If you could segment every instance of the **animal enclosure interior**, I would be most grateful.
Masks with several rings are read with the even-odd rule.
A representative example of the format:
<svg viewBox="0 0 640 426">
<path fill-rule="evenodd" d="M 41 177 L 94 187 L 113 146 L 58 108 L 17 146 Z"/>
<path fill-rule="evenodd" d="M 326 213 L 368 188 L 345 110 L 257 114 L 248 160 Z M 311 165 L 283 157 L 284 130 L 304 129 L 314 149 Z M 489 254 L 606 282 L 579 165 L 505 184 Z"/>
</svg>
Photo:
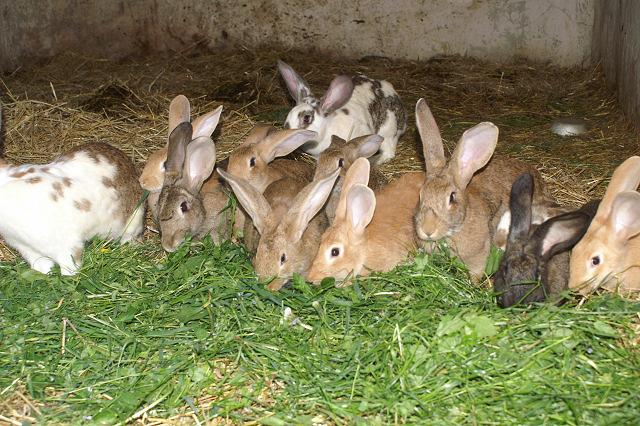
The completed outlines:
<svg viewBox="0 0 640 426">
<path fill-rule="evenodd" d="M 473 284 L 464 265 L 446 250 L 428 254 L 419 250 L 393 271 L 355 279 L 350 287 L 337 288 L 329 278 L 316 287 L 295 276 L 291 288 L 271 293 L 256 277 L 249 253 L 237 242 L 188 241 L 172 254 L 162 250 L 156 224 L 148 212 L 141 242 L 122 245 L 94 238 L 88 245 L 78 275 L 38 274 L 6 243 L 0 246 L 0 424 L 48 423 L 61 424 L 300 424 L 317 425 L 340 424 L 631 424 L 639 419 L 640 303 L 606 292 L 588 298 L 576 297 L 560 307 L 549 303 L 498 309 L 489 279 Z M 188 47 L 150 53 L 143 49 L 121 56 L 70 51 L 14 67 L 0 75 L 0 102 L 2 106 L 2 155 L 8 162 L 43 164 L 76 146 L 101 140 L 121 149 L 141 171 L 149 155 L 167 143 L 169 102 L 180 93 L 190 99 L 193 117 L 223 106 L 222 119 L 213 136 L 218 160 L 228 157 L 258 123 L 281 127 L 294 104 L 275 64 L 280 59 L 291 65 L 320 96 L 336 75 L 362 74 L 391 82 L 408 110 L 408 125 L 393 160 L 380 167 L 390 181 L 407 172 L 424 170 L 424 158 L 413 111 L 417 100 L 425 97 L 438 124 L 449 157 L 464 130 L 486 120 L 500 128 L 496 152 L 535 165 L 559 204 L 573 209 L 604 194 L 613 172 L 624 160 L 640 152 L 640 137 L 599 64 L 561 64 L 523 57 L 483 59 L 470 55 L 438 54 L 425 59 L 392 57 L 386 53 L 346 54 L 339 51 L 239 43 L 213 49 L 198 39 Z M 568 116 L 586 120 L 587 132 L 566 138 L 551 132 L 552 121 Z M 495 271 L 500 252 L 493 253 L 486 271 Z M 291 157 L 312 163 L 310 156 L 296 153 Z"/>
</svg>

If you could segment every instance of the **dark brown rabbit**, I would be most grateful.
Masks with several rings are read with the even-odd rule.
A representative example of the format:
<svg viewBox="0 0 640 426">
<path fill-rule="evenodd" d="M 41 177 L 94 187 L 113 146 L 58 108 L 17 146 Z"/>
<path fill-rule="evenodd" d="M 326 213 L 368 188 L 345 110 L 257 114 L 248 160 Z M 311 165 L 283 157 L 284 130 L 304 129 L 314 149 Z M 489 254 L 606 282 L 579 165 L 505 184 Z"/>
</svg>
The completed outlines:
<svg viewBox="0 0 640 426">
<path fill-rule="evenodd" d="M 548 298 L 554 298 L 568 288 L 569 272 L 570 250 L 584 235 L 597 209 L 599 201 L 593 201 L 586 204 L 579 210 L 562 214 L 549 219 L 538 226 L 532 225 L 532 200 L 534 189 L 534 182 L 530 173 L 523 173 L 513 184 L 510 196 L 510 204 L 511 220 L 506 250 L 501 260 L 499 269 L 494 278 L 494 290 L 497 294 L 497 302 L 499 306 L 504 307 L 543 301 Z"/>
</svg>

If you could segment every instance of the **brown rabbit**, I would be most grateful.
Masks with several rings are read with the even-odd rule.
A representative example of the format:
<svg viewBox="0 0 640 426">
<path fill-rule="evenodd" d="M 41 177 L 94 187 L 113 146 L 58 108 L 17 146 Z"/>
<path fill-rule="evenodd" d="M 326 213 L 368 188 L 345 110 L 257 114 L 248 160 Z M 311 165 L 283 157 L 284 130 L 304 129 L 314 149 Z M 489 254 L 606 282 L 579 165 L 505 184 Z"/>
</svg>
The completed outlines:
<svg viewBox="0 0 640 426">
<path fill-rule="evenodd" d="M 271 290 L 278 290 L 284 286 L 295 273 L 305 276 L 318 247 L 322 233 L 327 226 L 326 216 L 321 210 L 327 200 L 340 171 L 336 169 L 331 175 L 307 184 L 301 180 L 287 177 L 272 183 L 262 195 L 255 187 L 245 180 L 220 170 L 220 175 L 230 184 L 237 197 L 260 234 L 260 239 L 253 263 L 259 280 L 273 279 L 267 287 Z"/>
<path fill-rule="evenodd" d="M 275 159 L 289 154 L 306 142 L 316 137 L 316 133 L 308 130 L 278 130 L 273 127 L 258 126 L 258 132 L 252 132 L 246 140 L 230 154 L 227 172 L 232 175 L 246 180 L 262 194 L 269 184 L 284 177 L 291 177 L 309 182 L 313 176 L 313 170 L 310 164 L 304 162 L 285 159 Z"/>
<path fill-rule="evenodd" d="M 383 141 L 383 137 L 378 135 L 368 135 L 359 137 L 352 139 L 348 142 L 334 135 L 332 138 L 331 145 L 319 155 L 314 176 L 314 180 L 327 175 L 337 167 L 341 170 L 340 175 L 334 186 L 332 193 L 325 207 L 325 212 L 331 224 L 335 215 L 335 211 L 339 198 L 343 180 L 346 172 L 351 166 L 355 160 L 361 157 L 369 158 L 377 153 Z M 386 177 L 376 168 L 372 168 L 370 173 L 369 182 L 369 187 L 376 191 L 380 189 L 388 183 Z"/>
<path fill-rule="evenodd" d="M 191 123 L 183 122 L 176 127 L 169 137 L 168 154 L 166 162 L 164 183 L 158 201 L 159 219 L 163 248 L 167 251 L 174 251 L 189 234 L 198 239 L 210 233 L 215 243 L 230 237 L 231 213 L 227 207 L 229 199 L 217 174 L 213 173 L 216 157 L 215 146 L 210 137 L 202 136 L 194 139 Z"/>
<path fill-rule="evenodd" d="M 441 136 L 434 119 L 424 99 L 420 99 L 416 106 L 416 122 L 422 140 L 426 167 L 426 178 L 420 192 L 420 205 L 415 215 L 416 233 L 424 244 L 443 239 L 448 240 L 454 253 L 466 264 L 473 278 L 478 281 L 482 277 L 491 244 L 503 248 L 506 244 L 509 222 L 508 210 L 511 185 L 521 173 L 530 172 L 534 180 L 533 209 L 534 224 L 546 220 L 556 206 L 546 194 L 545 185 L 538 171 L 532 166 L 515 159 L 502 157 L 492 157 L 498 138 L 498 128 L 490 122 L 481 123 L 464 132 L 448 163 L 445 157 Z"/>
<path fill-rule="evenodd" d="M 146 202 L 154 220 L 157 221 L 157 204 L 160 192 L 164 181 L 165 163 L 167 155 L 167 145 L 149 155 L 146 162 L 139 179 L 140 186 L 145 190 L 150 191 Z M 169 109 L 169 124 L 167 136 L 167 144 L 168 142 L 168 137 L 178 124 L 190 121 L 190 104 L 187 98 L 183 95 L 178 95 L 171 101 Z"/>
<path fill-rule="evenodd" d="M 599 201 L 597 200 L 588 203 L 578 210 L 554 216 L 538 226 L 532 225 L 531 220 L 532 215 L 531 206 L 533 191 L 533 179 L 529 173 L 524 173 L 517 178 L 512 187 L 510 199 L 511 220 L 507 248 L 500 262 L 500 267 L 493 280 L 493 284 L 499 306 L 504 307 L 535 302 L 541 302 L 548 298 L 557 299 L 559 294 L 566 290 L 569 278 L 569 268 L 570 250 L 584 235 L 596 211 Z"/>
<path fill-rule="evenodd" d="M 595 216 L 585 235 L 572 251 L 571 260 L 569 287 L 586 295 L 600 287 L 610 290 L 617 290 L 624 294 L 634 292 L 640 292 L 640 195 L 636 190 L 640 182 L 640 157 L 634 156 L 626 160 L 615 170 Z"/>
<path fill-rule="evenodd" d="M 273 279 L 267 287 L 271 290 L 278 290 L 288 283 L 293 274 L 297 273 L 304 277 L 315 254 L 322 234 L 327 225 L 326 215 L 321 211 L 340 172 L 337 168 L 333 173 L 326 177 L 307 184 L 302 180 L 286 177 L 270 184 L 263 195 L 247 181 L 224 172 L 219 172 L 230 185 L 260 234 L 256 255 L 253 262 L 258 278 L 263 281 Z"/>
<path fill-rule="evenodd" d="M 405 259 L 416 246 L 413 216 L 419 200 L 419 191 L 424 181 L 424 173 L 418 172 L 404 174 L 381 190 L 377 195 L 366 186 L 370 167 L 367 158 L 358 158 L 347 172 L 336 210 L 333 224 L 323 234 L 319 249 L 309 271 L 308 279 L 316 283 L 329 276 L 342 281 L 348 276 L 366 275 L 371 271 L 387 271 L 392 269 Z"/>
</svg>

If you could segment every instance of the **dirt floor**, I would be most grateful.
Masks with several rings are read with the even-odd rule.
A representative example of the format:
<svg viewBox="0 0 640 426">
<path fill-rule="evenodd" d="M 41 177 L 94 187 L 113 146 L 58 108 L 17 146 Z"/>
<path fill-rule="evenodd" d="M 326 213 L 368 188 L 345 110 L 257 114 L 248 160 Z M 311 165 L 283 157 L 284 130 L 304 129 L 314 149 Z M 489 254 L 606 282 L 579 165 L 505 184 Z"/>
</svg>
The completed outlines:
<svg viewBox="0 0 640 426">
<path fill-rule="evenodd" d="M 382 168 L 389 176 L 423 167 L 421 149 L 414 124 L 413 109 L 418 98 L 425 97 L 435 116 L 447 145 L 451 148 L 465 129 L 481 121 L 493 121 L 500 129 L 499 153 L 511 155 L 534 163 L 544 175 L 559 203 L 577 205 L 603 193 L 612 170 L 628 156 L 639 153 L 640 138 L 625 119 L 612 92 L 607 88 L 599 69 L 569 69 L 522 60 L 501 64 L 454 56 L 433 58 L 427 61 L 398 61 L 380 57 L 366 57 L 355 60 L 291 51 L 237 49 L 215 54 L 189 51 L 167 56 L 149 56 L 116 62 L 67 54 L 32 69 L 19 69 L 0 78 L 0 91 L 4 114 L 4 154 L 10 161 L 43 163 L 72 146 L 89 141 L 104 140 L 124 149 L 141 168 L 148 154 L 166 143 L 168 102 L 177 94 L 184 94 L 191 100 L 193 115 L 209 111 L 221 104 L 225 106 L 221 126 L 214 137 L 220 158 L 224 158 L 240 142 L 255 123 L 263 122 L 281 125 L 292 102 L 277 72 L 276 59 L 281 58 L 294 67 L 320 96 L 334 76 L 343 73 L 361 73 L 391 82 L 405 102 L 409 115 L 409 127 L 399 144 L 396 158 Z M 584 118 L 588 122 L 589 132 L 577 137 L 559 137 L 550 132 L 553 119 L 567 116 Z M 11 258 L 11 252 L 3 248 L 0 258 Z"/>
</svg>

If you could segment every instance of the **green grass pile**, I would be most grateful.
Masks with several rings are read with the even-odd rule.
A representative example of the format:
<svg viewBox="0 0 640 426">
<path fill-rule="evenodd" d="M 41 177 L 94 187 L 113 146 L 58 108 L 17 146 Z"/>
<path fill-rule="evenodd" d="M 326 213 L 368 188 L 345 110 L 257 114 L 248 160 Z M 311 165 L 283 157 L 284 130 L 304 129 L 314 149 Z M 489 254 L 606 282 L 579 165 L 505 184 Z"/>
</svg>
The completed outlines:
<svg viewBox="0 0 640 426">
<path fill-rule="evenodd" d="M 472 286 L 459 266 L 444 255 L 419 256 L 416 261 L 389 273 L 358 280 L 349 288 L 335 288 L 330 280 L 315 288 L 297 279 L 292 289 L 270 294 L 257 280 L 244 250 L 228 243 L 218 247 L 206 242 L 186 244 L 165 259 L 158 255 L 157 245 L 117 246 L 95 241 L 86 251 L 82 270 L 76 277 L 47 276 L 31 271 L 24 262 L 0 264 L 0 399 L 7 398 L 18 388 L 40 405 L 38 422 L 102 424 L 186 415 L 198 423 L 319 424 L 387 424 L 392 423 L 467 424 L 636 424 L 640 418 L 640 354 L 636 340 L 639 304 L 608 295 L 597 296 L 582 305 L 542 306 L 498 310 L 489 291 Z"/>
</svg>

